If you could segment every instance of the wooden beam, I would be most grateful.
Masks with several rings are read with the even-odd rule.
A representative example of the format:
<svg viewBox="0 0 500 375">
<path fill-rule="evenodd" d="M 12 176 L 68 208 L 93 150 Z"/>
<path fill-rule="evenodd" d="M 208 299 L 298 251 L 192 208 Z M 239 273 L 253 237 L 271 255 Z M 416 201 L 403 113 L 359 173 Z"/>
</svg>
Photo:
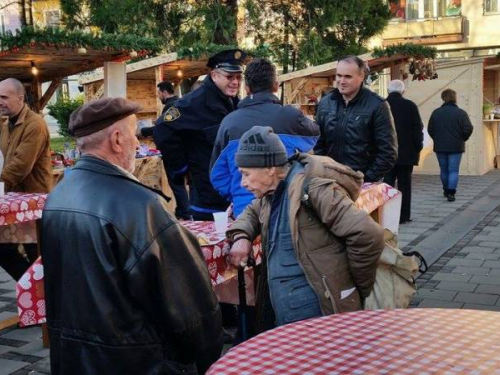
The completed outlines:
<svg viewBox="0 0 500 375">
<path fill-rule="evenodd" d="M 39 109 L 39 111 L 42 111 L 45 107 L 52 96 L 55 92 L 60 86 L 62 82 L 63 78 L 55 78 L 51 83 L 49 87 L 45 93 L 40 100 L 38 105 Z"/>
<path fill-rule="evenodd" d="M 133 72 L 150 68 L 158 66 L 169 63 L 173 61 L 176 61 L 178 56 L 177 53 L 171 53 L 167 54 L 153 58 L 140 61 L 136 63 L 128 64 L 126 68 L 126 74 Z M 83 76 L 79 78 L 78 82 L 81 84 L 86 84 L 94 82 L 100 80 L 104 79 L 104 72 L 96 72 L 96 73 Z"/>
<path fill-rule="evenodd" d="M 300 91 L 308 81 L 308 77 L 301 79 L 296 87 L 292 93 L 289 99 L 289 103 L 287 104 L 291 104 Z"/>
</svg>

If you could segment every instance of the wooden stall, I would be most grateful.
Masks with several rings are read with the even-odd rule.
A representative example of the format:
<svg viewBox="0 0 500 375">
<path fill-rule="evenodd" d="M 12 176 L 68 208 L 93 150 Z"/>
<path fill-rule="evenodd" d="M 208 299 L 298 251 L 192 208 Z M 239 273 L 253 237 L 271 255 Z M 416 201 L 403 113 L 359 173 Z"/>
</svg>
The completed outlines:
<svg viewBox="0 0 500 375">
<path fill-rule="evenodd" d="M 157 84 L 164 80 L 172 82 L 176 84 L 176 88 L 179 92 L 179 84 L 186 79 L 195 79 L 200 76 L 207 74 L 208 70 L 206 66 L 207 58 L 195 60 L 184 59 L 178 58 L 177 53 L 169 53 L 154 58 L 148 59 L 135 63 L 128 64 L 126 68 L 127 80 L 126 98 L 138 102 L 143 107 L 142 111 L 138 114 L 138 119 L 156 120 L 162 109 L 162 103 L 156 98 Z M 82 75 L 79 79 L 79 83 L 84 86 L 85 100 L 100 98 L 104 93 L 103 71 L 97 71 L 90 74 Z"/>
<path fill-rule="evenodd" d="M 426 129 L 432 111 L 442 105 L 441 92 L 449 87 L 458 93 L 458 106 L 467 111 L 475 129 L 470 139 L 466 144 L 466 151 L 462 159 L 460 173 L 464 175 L 481 175 L 498 166 L 500 162 L 500 119 L 484 119 L 483 103 L 487 101 L 492 103 L 497 102 L 500 94 L 500 58 L 481 58 L 465 60 L 437 62 L 438 79 L 422 81 L 405 79 L 406 88 L 405 97 L 412 100 L 418 105 L 424 125 L 424 145 L 419 164 L 414 173 L 431 174 L 439 174 L 439 167 L 433 149 L 433 144 Z M 311 117 L 322 94 L 333 88 L 337 61 L 282 75 L 279 78 L 283 85 L 283 103 L 295 105 Z M 371 54 L 358 56 L 368 62 L 371 72 L 378 72 L 389 67 L 391 79 L 401 79 L 401 73 L 405 71 L 406 57 L 401 55 L 396 55 L 389 58 L 373 58 Z"/>
<path fill-rule="evenodd" d="M 314 115 L 316 105 L 322 95 L 329 92 L 334 88 L 335 74 L 337 61 L 332 62 L 308 68 L 279 76 L 279 80 L 282 85 L 283 104 L 290 104 L 299 107 L 305 114 L 310 116 Z M 408 58 L 402 55 L 395 55 L 391 57 L 374 58 L 371 54 L 364 54 L 359 57 L 368 63 L 371 73 L 375 72 L 379 72 L 387 68 L 391 68 L 391 75 L 395 78 L 400 76 L 401 70 Z"/>
</svg>

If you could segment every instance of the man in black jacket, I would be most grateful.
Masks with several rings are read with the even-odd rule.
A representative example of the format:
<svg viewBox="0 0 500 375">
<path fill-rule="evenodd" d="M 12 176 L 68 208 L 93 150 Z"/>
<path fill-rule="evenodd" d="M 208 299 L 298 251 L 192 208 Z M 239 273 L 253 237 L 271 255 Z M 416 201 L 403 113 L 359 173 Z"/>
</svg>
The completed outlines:
<svg viewBox="0 0 500 375">
<path fill-rule="evenodd" d="M 204 258 L 196 237 L 178 223 L 165 209 L 166 197 L 142 184 L 132 175 L 138 142 L 135 136 L 138 105 L 121 98 L 107 98 L 87 103 L 72 113 L 69 126 L 83 155 L 70 173 L 51 193 L 44 209 L 41 234 L 42 255 L 44 260 L 47 318 L 50 343 L 51 374 L 56 375 L 132 374 L 136 375 L 179 374 L 202 374 L 219 357 L 222 347 L 221 317 Z"/>
<path fill-rule="evenodd" d="M 212 213 L 226 210 L 229 203 L 215 191 L 210 182 L 209 173 L 209 166 L 212 152 L 219 127 L 222 120 L 226 115 L 235 110 L 238 103 L 238 94 L 242 77 L 243 65 L 246 55 L 244 51 L 237 49 L 219 52 L 208 59 L 207 65 L 211 70 L 203 82 L 202 86 L 184 96 L 166 111 L 161 122 L 155 126 L 154 135 L 155 142 L 161 151 L 168 159 L 168 163 L 175 178 L 180 179 L 189 173 L 191 182 L 190 191 L 191 213 L 194 220 L 213 220 Z"/>
<path fill-rule="evenodd" d="M 387 102 L 389 103 L 394 120 L 397 134 L 398 144 L 398 158 L 396 164 L 392 170 L 385 175 L 384 182 L 394 187 L 397 180 L 397 186 L 402 194 L 402 202 L 400 220 L 401 224 L 411 221 L 411 183 L 413 167 L 419 163 L 420 152 L 423 147 L 423 125 L 417 105 L 410 100 L 403 97 L 405 86 L 401 80 L 392 80 L 388 86 L 388 93 Z"/>
<path fill-rule="evenodd" d="M 292 106 L 283 106 L 275 94 L 278 89 L 278 81 L 275 67 L 269 60 L 258 58 L 250 62 L 245 71 L 245 87 L 248 95 L 238 104 L 238 109 L 224 118 L 218 132 L 212 156 L 210 177 L 213 186 L 219 193 L 234 205 L 233 210 L 235 217 L 239 215 L 254 198 L 254 194 L 241 186 L 241 175 L 234 161 L 234 155 L 237 149 L 241 136 L 255 125 L 264 126 L 270 126 L 283 142 L 288 152 L 288 156 L 292 156 L 296 152 L 310 152 L 316 143 L 319 133 L 318 125 L 304 116 L 302 112 Z"/>
<path fill-rule="evenodd" d="M 363 60 L 355 56 L 348 56 L 339 60 L 336 70 L 336 89 L 322 98 L 319 104 L 316 117 L 316 121 L 320 127 L 321 134 L 315 149 L 316 154 L 329 156 L 338 162 L 346 165 L 357 171 L 364 172 L 365 182 L 373 182 L 381 180 L 385 173 L 389 172 L 395 164 L 397 157 L 397 142 L 392 115 L 389 106 L 385 100 L 363 86 L 363 82 L 369 72 Z"/>
<path fill-rule="evenodd" d="M 440 108 L 434 110 L 429 120 L 428 128 L 428 132 L 434 142 L 434 148 L 440 167 L 440 176 L 443 186 L 444 196 L 451 202 L 455 201 L 455 197 L 459 176 L 459 169 L 462 155 L 465 151 L 465 143 L 469 138 L 473 131 L 473 127 L 467 113 L 456 105 L 457 97 L 456 92 L 450 89 L 446 89 L 441 93 L 441 97 L 444 102 Z"/>
</svg>

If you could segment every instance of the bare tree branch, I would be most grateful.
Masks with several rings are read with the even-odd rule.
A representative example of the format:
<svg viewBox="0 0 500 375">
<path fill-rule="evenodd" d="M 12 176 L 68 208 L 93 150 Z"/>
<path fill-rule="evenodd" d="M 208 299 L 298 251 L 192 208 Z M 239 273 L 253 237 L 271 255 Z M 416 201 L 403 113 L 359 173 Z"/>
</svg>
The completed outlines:
<svg viewBox="0 0 500 375">
<path fill-rule="evenodd" d="M 0 5 L 0 10 L 6 9 L 7 8 L 12 5 L 16 4 L 20 4 L 20 1 L 18 0 L 14 1 L 12 1 L 6 4 L 2 5 Z"/>
</svg>

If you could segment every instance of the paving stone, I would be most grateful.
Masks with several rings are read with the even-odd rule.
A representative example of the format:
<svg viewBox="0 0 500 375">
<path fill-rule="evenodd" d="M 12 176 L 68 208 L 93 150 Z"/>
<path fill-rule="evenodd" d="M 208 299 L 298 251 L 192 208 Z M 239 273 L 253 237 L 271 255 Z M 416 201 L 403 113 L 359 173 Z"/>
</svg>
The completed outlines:
<svg viewBox="0 0 500 375">
<path fill-rule="evenodd" d="M 15 349 L 11 348 L 9 349 L 12 351 L 17 353 L 29 355 L 33 356 L 42 357 L 42 358 L 48 356 L 50 352 L 49 348 L 44 348 L 43 346 L 43 342 L 42 338 L 39 338 L 27 344 Z"/>
<path fill-rule="evenodd" d="M 486 285 L 480 284 L 482 285 L 479 285 L 475 291 L 475 292 L 485 294 L 489 294 L 500 295 L 500 286 L 492 285 Z"/>
<path fill-rule="evenodd" d="M 43 358 L 40 357 L 23 354 L 18 353 L 11 351 L 12 352 L 7 352 L 0 355 L 0 359 L 6 359 L 13 360 L 21 362 L 32 363 L 30 364 L 37 362 Z"/>
<path fill-rule="evenodd" d="M 452 301 L 455 296 L 457 295 L 457 291 L 449 291 L 445 290 L 429 289 L 422 288 L 417 290 L 417 294 L 415 295 L 419 298 L 424 299 L 434 299 L 446 301 Z"/>
<path fill-rule="evenodd" d="M 495 268 L 499 269 L 500 267 L 500 261 L 488 260 L 486 260 L 483 264 L 482 266 L 485 267 L 491 268 Z"/>
<path fill-rule="evenodd" d="M 479 245 L 480 247 L 484 247 L 499 248 L 500 246 L 500 240 L 494 242 L 488 241 L 480 242 Z"/>
<path fill-rule="evenodd" d="M 485 305 L 489 305 L 493 306 L 498 299 L 498 295 L 486 294 L 479 293 L 475 292 L 473 293 L 463 292 L 459 292 L 456 296 L 454 300 L 456 302 L 461 302 L 475 304 Z"/>
<path fill-rule="evenodd" d="M 500 285 L 500 276 L 494 276 L 490 275 L 488 276 L 473 276 L 471 280 L 470 279 L 471 283 L 485 284 L 494 285 Z"/>
<path fill-rule="evenodd" d="M 465 259 L 488 260 L 499 260 L 500 258 L 500 254 L 479 252 L 471 252 L 467 254 L 466 253 Z"/>
<path fill-rule="evenodd" d="M 463 303 L 457 302 L 444 301 L 438 300 L 429 299 L 425 299 L 417 305 L 420 308 L 461 308 L 463 305 Z"/>
<path fill-rule="evenodd" d="M 461 252 L 472 253 L 493 253 L 495 249 L 488 247 L 470 246 L 465 246 L 461 251 Z"/>
<path fill-rule="evenodd" d="M 445 281 L 458 282 L 466 282 L 470 280 L 473 276 L 469 275 L 462 275 L 447 273 L 438 273 L 432 277 L 433 280 Z"/>
<path fill-rule="evenodd" d="M 40 372 L 44 374 L 50 374 L 50 357 L 47 357 L 31 365 L 32 369 L 36 371 Z"/>
<path fill-rule="evenodd" d="M 451 266 L 460 266 L 475 267 L 479 267 L 483 264 L 483 260 L 473 259 L 464 259 L 466 258 L 461 259 L 453 258 L 455 259 L 450 259 L 446 264 L 446 265 Z"/>
<path fill-rule="evenodd" d="M 25 367 L 30 363 L 16 361 L 5 359 L 0 358 L 0 375 L 8 375 L 15 371 Z"/>
<path fill-rule="evenodd" d="M 14 330 L 8 333 L 1 335 L 2 338 L 8 339 L 12 339 L 20 341 L 24 341 L 29 342 L 41 338 L 42 334 L 41 327 L 35 326 L 36 327 L 31 327 L 19 329 Z"/>
<path fill-rule="evenodd" d="M 473 304 L 469 304 L 465 303 L 462 308 L 465 309 L 476 310 L 495 311 L 500 311 L 500 306 L 479 305 Z"/>
<path fill-rule="evenodd" d="M 475 267 L 457 266 L 452 272 L 454 273 L 472 275 L 489 275 L 491 270 L 490 268 L 480 267 Z"/>
<path fill-rule="evenodd" d="M 447 290 L 458 291 L 471 292 L 475 290 L 477 286 L 477 284 L 470 283 L 464 282 L 456 282 L 444 281 L 439 283 L 436 287 L 438 289 Z"/>
</svg>

